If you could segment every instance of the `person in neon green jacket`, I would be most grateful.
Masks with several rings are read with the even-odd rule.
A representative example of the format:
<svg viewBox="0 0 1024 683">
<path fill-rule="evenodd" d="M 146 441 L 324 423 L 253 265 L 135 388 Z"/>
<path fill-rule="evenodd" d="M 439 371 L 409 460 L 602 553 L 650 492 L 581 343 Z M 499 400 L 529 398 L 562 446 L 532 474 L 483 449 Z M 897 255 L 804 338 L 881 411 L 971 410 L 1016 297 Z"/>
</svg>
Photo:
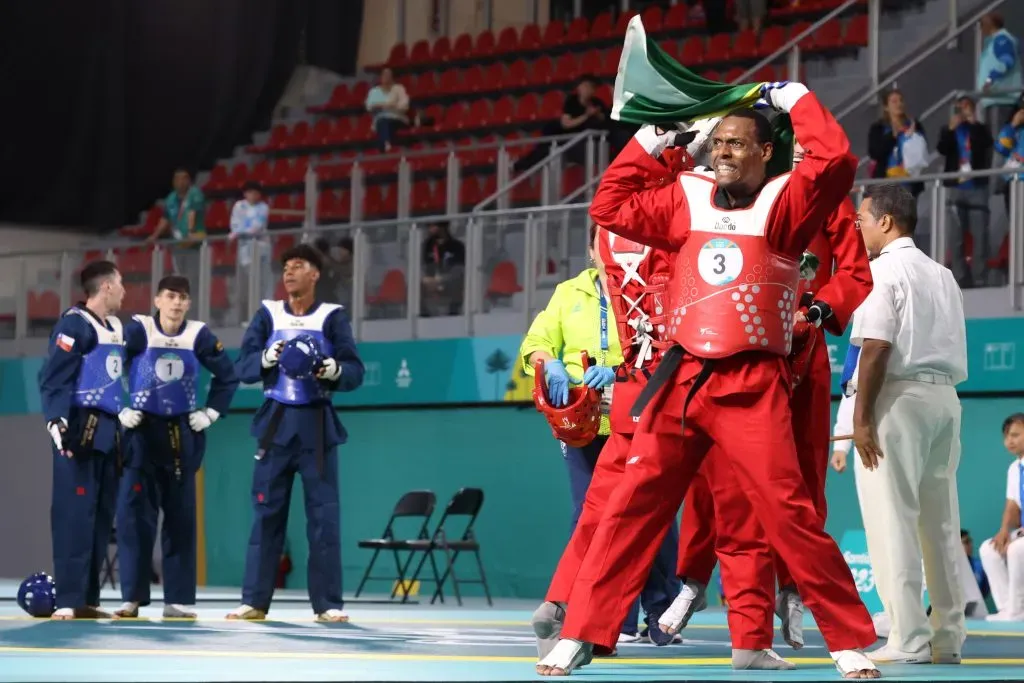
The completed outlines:
<svg viewBox="0 0 1024 683">
<path fill-rule="evenodd" d="M 534 364 L 539 360 L 543 361 L 549 401 L 556 406 L 566 405 L 571 384 L 586 384 L 602 394 L 601 410 L 602 414 L 599 436 L 587 446 L 576 448 L 560 444 L 568 468 L 574 508 L 572 523 L 573 530 L 582 511 L 583 503 L 598 456 L 610 432 L 608 414 L 615 377 L 615 368 L 624 362 L 613 312 L 609 310 L 605 275 L 596 246 L 596 230 L 591 228 L 590 255 L 593 266 L 557 286 L 546 308 L 536 316 L 521 345 L 520 356 L 524 370 L 529 376 L 534 376 Z M 581 354 L 584 349 L 597 364 L 585 369 L 582 365 Z"/>
</svg>

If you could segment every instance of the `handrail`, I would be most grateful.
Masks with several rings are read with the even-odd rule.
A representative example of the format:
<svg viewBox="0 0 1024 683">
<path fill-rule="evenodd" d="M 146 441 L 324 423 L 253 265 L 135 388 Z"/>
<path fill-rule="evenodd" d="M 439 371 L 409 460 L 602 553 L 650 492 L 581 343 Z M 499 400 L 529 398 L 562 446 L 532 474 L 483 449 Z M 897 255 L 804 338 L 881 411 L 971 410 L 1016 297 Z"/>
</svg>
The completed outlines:
<svg viewBox="0 0 1024 683">
<path fill-rule="evenodd" d="M 987 97 L 1005 95 L 1016 95 L 1022 92 L 1018 89 L 996 89 L 985 91 L 966 91 L 963 89 L 956 89 L 948 92 L 932 105 L 915 117 L 923 121 L 923 120 L 929 117 L 951 101 L 954 101 L 963 96 L 967 96 L 973 99 L 979 99 L 983 97 Z"/>
<path fill-rule="evenodd" d="M 981 18 L 1003 4 L 1006 0 L 994 0 L 980 11 L 975 14 L 952 32 L 947 27 L 940 30 L 929 39 L 930 47 L 919 53 L 892 74 L 871 88 L 864 94 L 858 97 L 843 109 L 833 113 L 838 122 L 866 103 L 870 101 L 899 78 L 941 49 L 945 49 L 949 42 L 965 31 L 973 28 Z"/>
<path fill-rule="evenodd" d="M 732 84 L 741 84 L 762 68 L 772 63 L 798 45 L 802 40 L 816 31 L 826 23 L 830 21 L 849 8 L 859 4 L 860 0 L 847 0 L 843 4 L 836 8 L 814 23 L 795 37 L 791 39 L 770 55 L 766 57 L 745 72 L 732 82 Z"/>
<path fill-rule="evenodd" d="M 599 183 L 602 177 L 601 174 L 597 174 L 590 180 L 585 182 L 578 188 L 559 201 L 558 204 L 563 205 L 569 205 L 578 197 Z"/>
<path fill-rule="evenodd" d="M 484 207 L 511 191 L 515 187 L 529 179 L 537 170 L 541 169 L 551 161 L 560 156 L 568 149 L 592 136 L 596 131 L 588 129 L 575 135 L 563 145 L 549 152 L 547 156 L 519 175 L 515 179 L 501 187 L 473 207 L 473 213 L 481 213 Z"/>
</svg>

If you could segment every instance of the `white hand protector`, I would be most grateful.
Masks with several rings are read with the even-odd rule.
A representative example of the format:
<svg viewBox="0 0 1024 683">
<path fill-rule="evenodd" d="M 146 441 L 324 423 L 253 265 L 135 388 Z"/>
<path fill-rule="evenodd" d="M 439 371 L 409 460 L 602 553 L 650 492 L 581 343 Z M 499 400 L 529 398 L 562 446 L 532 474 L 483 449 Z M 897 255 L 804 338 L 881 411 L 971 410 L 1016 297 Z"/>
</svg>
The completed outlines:
<svg viewBox="0 0 1024 683">
<path fill-rule="evenodd" d="M 806 86 L 800 83 L 783 81 L 779 82 L 766 83 L 761 86 L 761 97 L 755 105 L 763 107 L 767 106 L 781 112 L 790 112 L 800 98 L 809 92 Z"/>
<path fill-rule="evenodd" d="M 634 136 L 647 153 L 654 158 L 660 157 L 664 150 L 675 145 L 676 138 L 679 134 L 681 130 L 675 129 L 664 130 L 652 124 L 647 124 L 640 128 Z"/>
<path fill-rule="evenodd" d="M 264 351 L 262 355 L 261 364 L 263 368 L 268 369 L 277 365 L 279 357 L 284 345 L 284 340 L 279 340 Z"/>
<path fill-rule="evenodd" d="M 342 368 L 336 361 L 334 358 L 327 358 L 322 364 L 320 369 L 317 374 L 318 378 L 329 381 L 335 381 L 339 379 L 342 373 Z"/>
<path fill-rule="evenodd" d="M 51 420 L 47 425 L 47 429 L 58 452 L 64 454 L 64 449 L 63 438 L 67 431 L 68 424 L 66 418 L 60 418 L 55 420 Z"/>
<path fill-rule="evenodd" d="M 693 123 L 688 132 L 695 133 L 695 137 L 687 146 L 687 152 L 691 158 L 696 158 L 707 142 L 708 139 L 720 121 L 722 117 L 711 117 L 713 118 L 701 119 Z"/>
<path fill-rule="evenodd" d="M 135 429 L 140 425 L 143 418 L 143 414 L 141 411 L 129 408 L 125 408 L 120 411 L 118 416 L 121 423 L 126 429 Z"/>
<path fill-rule="evenodd" d="M 189 414 L 189 424 L 191 429 L 196 432 L 200 432 L 210 427 L 219 417 L 219 413 L 215 410 L 211 408 L 202 409 L 194 411 Z"/>
</svg>

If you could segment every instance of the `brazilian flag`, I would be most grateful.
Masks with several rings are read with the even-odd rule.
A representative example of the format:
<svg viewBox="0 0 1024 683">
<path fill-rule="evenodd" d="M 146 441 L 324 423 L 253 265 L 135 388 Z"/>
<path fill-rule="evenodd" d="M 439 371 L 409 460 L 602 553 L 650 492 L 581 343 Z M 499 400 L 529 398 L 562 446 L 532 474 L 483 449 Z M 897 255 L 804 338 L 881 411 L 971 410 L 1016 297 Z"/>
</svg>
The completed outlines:
<svg viewBox="0 0 1024 683">
<path fill-rule="evenodd" d="M 614 87 L 611 117 L 616 120 L 639 125 L 672 122 L 687 122 L 721 116 L 737 108 L 753 107 L 760 98 L 762 82 L 742 84 L 728 84 L 710 80 L 696 74 L 672 58 L 653 40 L 646 35 L 640 16 L 635 16 L 628 24 Z M 778 115 L 773 121 L 775 149 L 767 174 L 773 176 L 791 169 L 793 136 L 789 115 Z"/>
</svg>

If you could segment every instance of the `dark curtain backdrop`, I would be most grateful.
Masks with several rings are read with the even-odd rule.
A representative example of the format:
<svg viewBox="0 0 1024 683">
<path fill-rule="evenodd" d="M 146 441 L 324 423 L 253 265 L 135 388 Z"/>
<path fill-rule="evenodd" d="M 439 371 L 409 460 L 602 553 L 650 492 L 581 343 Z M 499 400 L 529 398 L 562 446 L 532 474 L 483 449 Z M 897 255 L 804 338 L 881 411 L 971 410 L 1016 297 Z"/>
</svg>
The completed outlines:
<svg viewBox="0 0 1024 683">
<path fill-rule="evenodd" d="M 4 3 L 0 15 L 0 92 L 4 139 L 0 149 L 3 177 L 0 187 L 0 220 L 28 223 L 79 225 L 105 232 L 135 221 L 139 212 L 170 191 L 172 169 L 182 165 L 195 172 L 206 168 L 269 125 L 272 111 L 300 60 L 348 75 L 355 69 L 363 0 L 34 0 Z"/>
</svg>

